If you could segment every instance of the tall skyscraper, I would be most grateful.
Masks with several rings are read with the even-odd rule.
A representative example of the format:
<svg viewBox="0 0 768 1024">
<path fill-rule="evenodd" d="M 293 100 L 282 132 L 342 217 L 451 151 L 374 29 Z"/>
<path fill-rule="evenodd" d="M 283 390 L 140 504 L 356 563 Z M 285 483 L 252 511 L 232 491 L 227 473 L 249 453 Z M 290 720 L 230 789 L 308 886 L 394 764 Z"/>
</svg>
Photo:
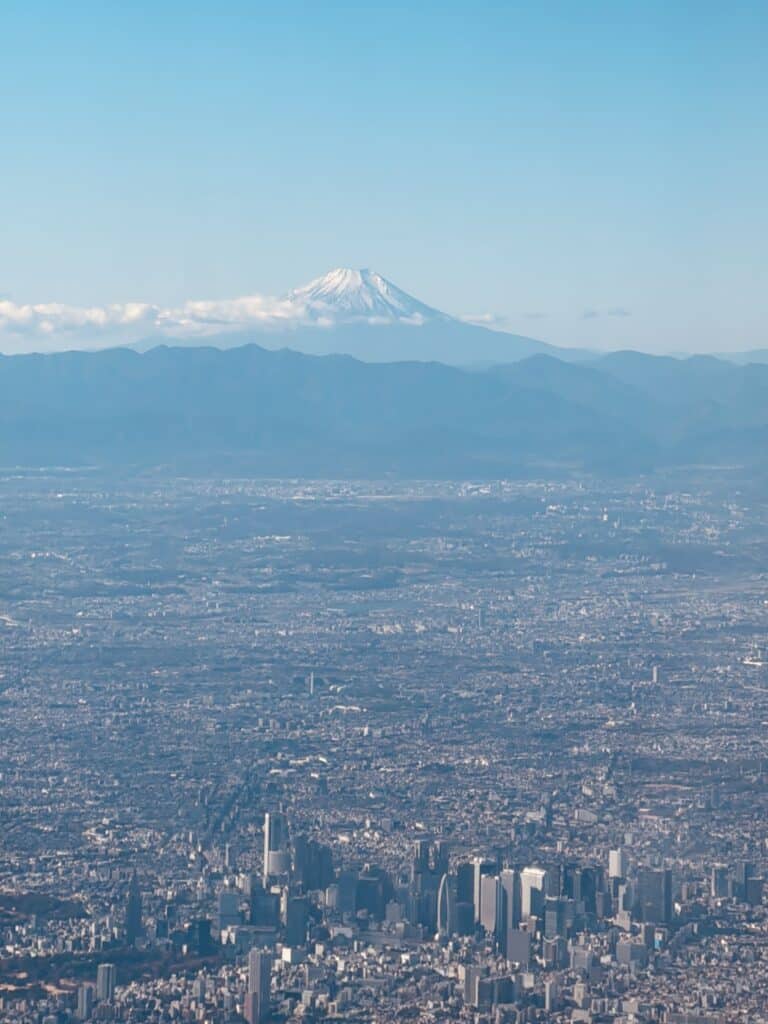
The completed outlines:
<svg viewBox="0 0 768 1024">
<path fill-rule="evenodd" d="M 521 888 L 519 872 L 509 869 L 503 869 L 499 875 L 501 906 L 499 932 L 497 939 L 502 953 L 506 956 L 508 952 L 510 932 L 519 928 L 521 917 Z"/>
<path fill-rule="evenodd" d="M 142 903 L 137 874 L 134 869 L 131 879 L 126 903 L 125 922 L 126 945 L 133 946 L 143 933 L 142 914 Z"/>
<path fill-rule="evenodd" d="M 101 1002 L 110 1002 L 114 996 L 116 981 L 116 969 L 115 964 L 103 963 L 98 965 L 97 971 L 96 990 L 96 998 Z"/>
<path fill-rule="evenodd" d="M 564 894 L 577 902 L 583 900 L 583 876 L 581 864 L 566 864 L 563 874 L 563 886 Z"/>
<path fill-rule="evenodd" d="M 565 935 L 566 927 L 566 914 L 569 904 L 567 900 L 551 897 L 546 897 L 544 901 L 544 936 L 550 939 Z M 570 907 L 574 906 L 571 902 Z"/>
<path fill-rule="evenodd" d="M 240 903 L 240 893 L 229 889 L 224 889 L 218 894 L 217 901 L 216 926 L 219 931 L 241 922 Z"/>
<path fill-rule="evenodd" d="M 293 834 L 291 838 L 292 861 L 291 868 L 291 880 L 301 886 L 305 892 L 325 888 L 334 880 L 332 852 L 329 847 L 305 836 L 300 834 Z"/>
<path fill-rule="evenodd" d="M 559 1004 L 559 990 L 557 980 L 553 979 L 545 982 L 544 991 L 544 1008 L 546 1012 L 551 1013 L 557 1011 Z"/>
<path fill-rule="evenodd" d="M 521 915 L 523 919 L 533 916 L 541 917 L 543 910 L 544 893 L 546 878 L 546 871 L 540 868 L 532 867 L 525 867 L 521 873 Z"/>
<path fill-rule="evenodd" d="M 499 878 L 494 875 L 488 875 L 481 878 L 480 924 L 488 934 L 497 938 L 499 933 L 502 908 L 501 886 Z"/>
<path fill-rule="evenodd" d="M 734 894 L 738 899 L 745 900 L 747 892 L 747 883 L 758 875 L 753 864 L 748 861 L 740 861 L 736 866 L 734 873 Z"/>
<path fill-rule="evenodd" d="M 245 1016 L 249 1024 L 260 1024 L 268 1018 L 270 1010 L 270 997 L 272 958 L 270 954 L 254 949 L 249 952 L 248 963 L 248 989 L 246 997 Z"/>
<path fill-rule="evenodd" d="M 646 868 L 638 871 L 637 894 L 638 911 L 643 922 L 660 923 L 669 923 L 672 919 L 672 882 L 670 870 L 657 870 Z"/>
<path fill-rule="evenodd" d="M 463 862 L 457 865 L 456 872 L 457 896 L 457 901 L 464 903 L 473 904 L 474 879 L 474 865 L 469 862 Z"/>
<path fill-rule="evenodd" d="M 467 965 L 464 969 L 464 977 L 463 996 L 465 1004 L 471 1006 L 478 1006 L 478 994 L 479 984 L 481 980 L 487 973 L 487 967 L 475 965 Z"/>
<path fill-rule="evenodd" d="M 449 867 L 450 847 L 450 841 L 442 839 L 434 843 L 434 872 L 441 877 L 447 872 Z"/>
<path fill-rule="evenodd" d="M 621 848 L 609 851 L 609 879 L 623 879 L 627 877 L 627 858 L 625 850 Z"/>
<path fill-rule="evenodd" d="M 77 1003 L 76 1016 L 79 1021 L 88 1021 L 91 1019 L 94 1005 L 94 986 L 90 983 L 79 986 L 77 994 Z"/>
<path fill-rule="evenodd" d="M 506 957 L 509 962 L 517 963 L 521 969 L 527 970 L 530 960 L 531 933 L 524 928 L 514 928 L 509 930 L 507 937 L 507 946 Z"/>
<path fill-rule="evenodd" d="M 186 927 L 187 941 L 187 947 L 197 955 L 202 956 L 210 955 L 214 948 L 213 941 L 211 935 L 211 920 L 207 918 L 196 918 L 189 922 Z"/>
<path fill-rule="evenodd" d="M 711 890 L 711 896 L 715 898 L 725 898 L 729 896 L 730 892 L 730 880 L 728 868 L 724 865 L 714 865 L 711 870 L 711 880 L 710 884 Z"/>
<path fill-rule="evenodd" d="M 462 862 L 457 865 L 455 875 L 455 907 L 454 934 L 469 935 L 473 933 L 475 928 L 475 921 L 473 895 L 474 885 L 474 865 L 470 862 Z"/>
<path fill-rule="evenodd" d="M 288 830 L 286 816 L 281 812 L 266 812 L 264 820 L 264 858 L 263 873 L 264 885 L 267 886 L 270 878 L 288 873 L 290 869 L 290 859 L 288 851 Z"/>
<path fill-rule="evenodd" d="M 286 945 L 290 947 L 302 946 L 306 943 L 309 912 L 309 906 L 307 898 L 302 896 L 288 896 L 285 902 L 283 920 L 285 930 L 284 939 Z"/>
<path fill-rule="evenodd" d="M 411 870 L 412 879 L 415 875 L 428 873 L 430 865 L 430 840 L 422 838 L 414 841 L 414 853 Z"/>
<path fill-rule="evenodd" d="M 488 875 L 492 875 L 495 871 L 496 866 L 494 862 L 483 858 L 478 857 L 473 860 L 474 871 L 473 880 L 473 895 L 474 917 L 476 922 L 480 922 L 481 914 L 481 904 L 482 878 Z"/>
</svg>

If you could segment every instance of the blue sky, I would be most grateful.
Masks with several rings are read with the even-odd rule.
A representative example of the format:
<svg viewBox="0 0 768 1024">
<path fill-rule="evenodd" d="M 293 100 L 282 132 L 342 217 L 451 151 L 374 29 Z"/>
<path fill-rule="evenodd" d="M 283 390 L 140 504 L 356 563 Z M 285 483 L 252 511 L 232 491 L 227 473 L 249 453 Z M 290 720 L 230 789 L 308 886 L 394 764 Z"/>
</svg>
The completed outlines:
<svg viewBox="0 0 768 1024">
<path fill-rule="evenodd" d="M 0 95 L 4 96 L 0 172 L 0 296 L 16 303 L 58 302 L 84 306 L 139 301 L 164 305 L 261 293 L 278 294 L 335 266 L 372 266 L 424 301 L 456 314 L 496 313 L 510 329 L 562 344 L 671 350 L 724 350 L 768 346 L 766 61 L 768 9 L 764 3 L 641 2 L 344 4 L 330 3 L 46 3 L 5 1 L 0 42 Z"/>
</svg>

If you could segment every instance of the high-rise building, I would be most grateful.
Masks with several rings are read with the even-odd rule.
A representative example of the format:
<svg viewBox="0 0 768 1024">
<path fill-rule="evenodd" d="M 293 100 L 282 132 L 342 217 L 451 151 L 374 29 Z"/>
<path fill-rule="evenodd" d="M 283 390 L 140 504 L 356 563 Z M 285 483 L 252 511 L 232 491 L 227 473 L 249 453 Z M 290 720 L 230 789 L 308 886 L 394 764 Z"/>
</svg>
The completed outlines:
<svg viewBox="0 0 768 1024">
<path fill-rule="evenodd" d="M 134 946 L 143 933 L 142 912 L 142 903 L 137 874 L 134 869 L 131 879 L 126 903 L 125 922 L 125 935 L 127 945 Z"/>
<path fill-rule="evenodd" d="M 196 918 L 189 922 L 186 927 L 186 944 L 192 953 L 199 956 L 205 956 L 210 955 L 214 948 L 214 944 L 211 935 L 211 920 L 207 918 Z"/>
<path fill-rule="evenodd" d="M 566 864 L 563 874 L 563 886 L 564 894 L 570 898 L 578 902 L 583 899 L 582 868 L 579 864 Z"/>
<path fill-rule="evenodd" d="M 355 891 L 355 905 L 358 910 L 367 910 L 370 915 L 378 920 L 382 920 L 384 916 L 384 909 L 387 901 L 391 895 L 391 882 L 386 871 L 374 865 L 366 865 L 362 871 L 358 874 Z"/>
<path fill-rule="evenodd" d="M 527 867 L 522 870 L 520 877 L 521 885 L 521 917 L 525 919 L 532 916 L 540 917 L 542 913 L 546 878 L 546 870 L 535 867 Z"/>
<path fill-rule="evenodd" d="M 596 899 L 598 892 L 605 892 L 604 872 L 601 866 L 585 866 L 582 871 L 581 898 L 584 904 L 585 911 L 589 914 L 596 914 Z"/>
<path fill-rule="evenodd" d="M 267 890 L 262 885 L 254 885 L 251 890 L 250 903 L 250 921 L 251 925 L 270 926 L 276 926 L 278 922 L 280 913 L 280 895 Z"/>
<path fill-rule="evenodd" d="M 508 948 L 509 932 L 519 927 L 521 918 L 521 889 L 519 872 L 509 869 L 503 869 L 499 875 L 500 889 L 500 912 L 499 931 L 496 937 L 501 951 L 506 957 Z"/>
<path fill-rule="evenodd" d="M 113 999 L 116 985 L 116 968 L 114 964 L 104 963 L 98 965 L 97 971 L 96 988 L 96 998 L 101 1002 L 108 1002 Z"/>
<path fill-rule="evenodd" d="M 272 958 L 270 954 L 254 949 L 249 952 L 248 963 L 248 989 L 246 997 L 245 1016 L 249 1024 L 260 1024 L 268 1018 L 270 1010 L 270 997 Z"/>
<path fill-rule="evenodd" d="M 305 889 L 311 888 L 307 885 L 307 877 L 309 873 L 309 866 L 311 857 L 310 846 L 310 842 L 306 836 L 302 834 L 293 834 L 291 842 L 292 859 L 291 862 L 291 881 L 302 886 Z"/>
<path fill-rule="evenodd" d="M 545 982 L 544 991 L 544 1008 L 546 1012 L 551 1013 L 556 1011 L 559 1007 L 559 989 L 557 980 L 553 979 Z"/>
<path fill-rule="evenodd" d="M 457 902 L 461 902 L 473 904 L 474 882 L 474 867 L 473 863 L 467 862 L 463 862 L 457 865 L 456 874 L 457 896 Z"/>
<path fill-rule="evenodd" d="M 562 895 L 563 885 L 563 872 L 559 863 L 548 867 L 545 872 L 544 889 L 544 893 L 545 897 L 558 898 Z"/>
<path fill-rule="evenodd" d="M 284 918 L 283 922 L 285 930 L 284 940 L 286 945 L 290 947 L 302 946 L 306 943 L 309 912 L 307 897 L 299 896 L 289 896 L 285 902 Z"/>
<path fill-rule="evenodd" d="M 337 889 L 336 904 L 335 909 L 344 912 L 354 913 L 357 908 L 357 873 L 351 870 L 344 870 L 339 873 L 335 887 Z"/>
<path fill-rule="evenodd" d="M 646 868 L 639 871 L 636 891 L 637 907 L 641 920 L 645 922 L 658 923 L 669 923 L 672 919 L 672 882 L 670 870 L 657 870 Z"/>
<path fill-rule="evenodd" d="M 437 841 L 434 845 L 434 871 L 440 877 L 448 871 L 450 851 L 450 841 L 442 839 Z"/>
<path fill-rule="evenodd" d="M 494 875 L 486 875 L 481 878 L 480 919 L 480 924 L 488 934 L 498 937 L 500 930 L 502 911 L 502 903 L 501 886 L 499 878 Z"/>
<path fill-rule="evenodd" d="M 757 877 L 754 864 L 748 861 L 741 861 L 737 863 L 734 873 L 734 895 L 741 900 L 746 900 L 747 884 L 749 879 Z"/>
<path fill-rule="evenodd" d="M 418 874 L 428 872 L 430 863 L 430 840 L 421 837 L 414 842 L 414 855 L 412 863 L 412 877 Z"/>
<path fill-rule="evenodd" d="M 281 812 L 266 812 L 264 820 L 264 858 L 263 871 L 264 885 L 267 886 L 271 877 L 287 874 L 290 869 L 290 859 L 288 851 L 288 829 L 286 816 Z"/>
<path fill-rule="evenodd" d="M 481 980 L 487 973 L 487 967 L 476 965 L 467 965 L 464 969 L 464 975 L 463 996 L 465 1004 L 477 1007 L 479 1004 L 479 985 Z"/>
<path fill-rule="evenodd" d="M 728 868 L 723 865 L 716 865 L 712 867 L 711 876 L 711 896 L 715 898 L 727 898 L 730 894 L 730 880 Z"/>
<path fill-rule="evenodd" d="M 502 870 L 499 877 L 504 896 L 504 908 L 506 920 L 509 925 L 515 927 L 519 925 L 521 917 L 521 878 L 519 872 L 508 868 Z"/>
<path fill-rule="evenodd" d="M 194 999 L 199 1002 L 204 1002 L 207 990 L 207 979 L 204 972 L 200 972 L 193 982 L 192 989 L 192 994 Z"/>
<path fill-rule="evenodd" d="M 763 901 L 764 883 L 764 878 L 754 877 L 750 877 L 746 879 L 745 894 L 745 898 L 746 902 L 755 907 L 760 907 Z"/>
<path fill-rule="evenodd" d="M 609 850 L 609 879 L 623 879 L 627 877 L 627 857 L 626 852 L 622 847 L 614 850 Z"/>
<path fill-rule="evenodd" d="M 475 926 L 474 895 L 474 864 L 470 862 L 461 862 L 456 869 L 456 913 L 455 932 L 460 935 L 469 935 L 473 933 Z"/>
<path fill-rule="evenodd" d="M 512 977 L 505 975 L 492 975 L 479 978 L 477 985 L 477 992 L 474 1006 L 487 1010 L 500 1003 L 513 1003 L 515 998 L 515 983 Z"/>
<path fill-rule="evenodd" d="M 216 924 L 219 931 L 231 926 L 241 923 L 240 904 L 240 894 L 234 890 L 224 889 L 218 894 L 217 901 L 217 915 Z"/>
<path fill-rule="evenodd" d="M 410 874 L 410 891 L 406 900 L 409 920 L 414 924 L 421 924 L 429 933 L 434 933 L 437 927 L 439 890 L 442 879 L 448 871 L 449 855 L 449 845 L 443 840 L 432 842 L 423 838 L 416 841 Z"/>
<path fill-rule="evenodd" d="M 561 937 L 550 939 L 544 938 L 542 944 L 542 954 L 544 962 L 547 968 L 554 969 L 561 968 L 567 966 L 568 962 L 568 952 L 566 940 Z"/>
<path fill-rule="evenodd" d="M 77 1003 L 76 1016 L 79 1021 L 89 1021 L 92 1017 L 94 1002 L 94 986 L 90 983 L 79 986 L 77 994 Z"/>
<path fill-rule="evenodd" d="M 483 876 L 492 875 L 495 871 L 496 867 L 495 862 L 478 857 L 473 860 L 473 895 L 474 917 L 476 922 L 480 922 L 481 910 L 481 902 L 482 880 Z"/>
<path fill-rule="evenodd" d="M 301 885 L 305 892 L 323 889 L 333 882 L 334 877 L 332 853 L 329 847 L 303 835 L 294 835 L 291 840 L 292 854 L 292 881 Z"/>
<path fill-rule="evenodd" d="M 508 961 L 517 963 L 522 970 L 527 970 L 530 960 L 531 934 L 527 929 L 521 928 L 513 929 L 508 930 L 507 939 L 507 946 L 506 957 Z"/>
<path fill-rule="evenodd" d="M 550 897 L 546 897 L 544 903 L 544 936 L 551 939 L 560 936 L 564 936 L 566 932 L 566 914 L 568 907 L 574 905 L 567 900 Z"/>
</svg>

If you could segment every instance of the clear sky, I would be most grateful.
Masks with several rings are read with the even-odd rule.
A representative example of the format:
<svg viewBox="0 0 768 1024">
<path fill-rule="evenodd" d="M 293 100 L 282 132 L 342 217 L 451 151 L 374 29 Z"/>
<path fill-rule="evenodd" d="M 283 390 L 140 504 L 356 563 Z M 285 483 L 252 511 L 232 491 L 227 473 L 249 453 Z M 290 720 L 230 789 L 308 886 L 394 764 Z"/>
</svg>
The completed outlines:
<svg viewBox="0 0 768 1024">
<path fill-rule="evenodd" d="M 0 27 L 0 297 L 19 303 L 100 304 L 136 300 L 164 305 L 261 293 L 279 294 L 336 266 L 371 266 L 424 301 L 454 314 L 497 314 L 510 329 L 562 344 L 700 351 L 768 347 L 767 209 L 768 155 L 768 4 L 703 0 L 472 2 L 359 3 L 111 2 L 5 0 Z"/>
</svg>

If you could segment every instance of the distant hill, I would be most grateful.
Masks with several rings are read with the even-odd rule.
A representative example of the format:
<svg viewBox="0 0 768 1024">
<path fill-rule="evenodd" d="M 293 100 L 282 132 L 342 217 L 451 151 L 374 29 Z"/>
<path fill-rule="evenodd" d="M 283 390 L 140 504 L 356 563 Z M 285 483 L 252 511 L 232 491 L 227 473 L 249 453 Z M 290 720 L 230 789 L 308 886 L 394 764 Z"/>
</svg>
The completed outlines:
<svg viewBox="0 0 768 1024">
<path fill-rule="evenodd" d="M 741 367 L 709 358 L 677 360 L 621 352 L 579 366 L 541 355 L 507 366 L 472 372 L 434 362 L 363 363 L 348 356 L 311 356 L 288 350 L 273 351 L 250 345 L 234 349 L 160 347 L 145 353 L 123 349 L 0 358 L 0 462 L 4 465 L 97 464 L 117 466 L 166 464 L 203 470 L 235 466 L 252 473 L 338 475 L 395 473 L 424 476 L 521 474 L 537 468 L 583 468 L 608 472 L 630 472 L 680 462 L 707 462 L 714 458 L 762 464 L 768 447 L 768 366 Z"/>
<path fill-rule="evenodd" d="M 279 332 L 242 330 L 177 340 L 172 344 L 184 347 L 215 347 L 225 349 L 256 343 L 267 349 L 289 348 L 310 355 L 349 355 L 364 362 L 393 362 L 408 361 L 437 362 L 460 367 L 482 367 L 513 363 L 537 354 L 546 354 L 565 361 L 581 362 L 595 359 L 596 353 L 582 349 L 565 349 L 528 337 L 490 329 L 450 318 L 416 324 L 393 322 L 377 324 L 362 322 L 336 324 L 328 327 L 301 326 Z M 164 342 L 162 338 L 151 336 L 132 346 L 137 351 L 148 351 Z"/>
<path fill-rule="evenodd" d="M 741 365 L 746 365 L 752 363 L 768 363 L 768 347 L 761 349 L 756 349 L 743 352 L 721 353 L 716 354 L 716 358 L 725 360 L 737 363 Z"/>
</svg>

